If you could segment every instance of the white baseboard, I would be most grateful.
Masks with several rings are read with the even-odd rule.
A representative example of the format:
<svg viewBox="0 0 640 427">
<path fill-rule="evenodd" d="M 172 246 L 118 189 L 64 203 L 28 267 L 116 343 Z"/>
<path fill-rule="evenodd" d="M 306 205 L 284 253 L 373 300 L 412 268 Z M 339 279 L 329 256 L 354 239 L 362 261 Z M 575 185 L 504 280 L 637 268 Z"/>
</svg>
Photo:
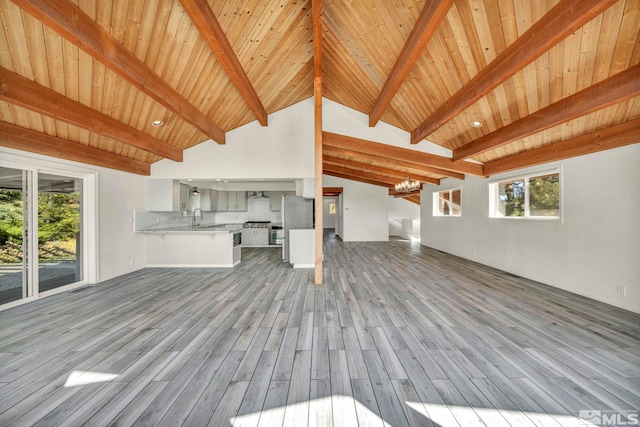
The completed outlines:
<svg viewBox="0 0 640 427">
<path fill-rule="evenodd" d="M 293 266 L 293 268 L 315 268 L 315 264 L 292 264 Z"/>
<path fill-rule="evenodd" d="M 162 265 L 154 264 L 148 264 L 146 268 L 231 268 L 241 261 L 236 262 L 238 263 L 232 264 L 160 264 Z"/>
<path fill-rule="evenodd" d="M 101 276 L 99 275 L 97 282 L 94 284 L 97 284 L 103 282 L 123 276 L 140 270 L 146 268 L 146 264 L 141 266 L 136 266 L 133 268 L 125 270 L 116 274 L 109 275 L 105 276 Z"/>
</svg>

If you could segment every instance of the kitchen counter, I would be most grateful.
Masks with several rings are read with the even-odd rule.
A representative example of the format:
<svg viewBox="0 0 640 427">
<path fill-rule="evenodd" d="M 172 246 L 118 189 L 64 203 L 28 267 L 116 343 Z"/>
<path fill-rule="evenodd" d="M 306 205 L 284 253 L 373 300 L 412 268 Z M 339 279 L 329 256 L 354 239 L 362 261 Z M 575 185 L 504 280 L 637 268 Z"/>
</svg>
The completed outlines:
<svg viewBox="0 0 640 427">
<path fill-rule="evenodd" d="M 230 224 L 206 225 L 194 227 L 188 226 L 177 226 L 142 230 L 136 232 L 148 236 L 147 253 L 147 267 L 233 267 L 241 262 L 241 245 L 234 245 L 234 236 L 242 232 L 242 224 Z"/>
<path fill-rule="evenodd" d="M 242 224 L 224 224 L 210 225 L 206 224 L 204 225 L 198 225 L 194 227 L 190 226 L 180 226 L 157 228 L 150 228 L 137 231 L 137 233 L 150 234 L 160 234 L 183 233 L 203 234 L 218 233 L 241 233 L 243 226 Z"/>
</svg>

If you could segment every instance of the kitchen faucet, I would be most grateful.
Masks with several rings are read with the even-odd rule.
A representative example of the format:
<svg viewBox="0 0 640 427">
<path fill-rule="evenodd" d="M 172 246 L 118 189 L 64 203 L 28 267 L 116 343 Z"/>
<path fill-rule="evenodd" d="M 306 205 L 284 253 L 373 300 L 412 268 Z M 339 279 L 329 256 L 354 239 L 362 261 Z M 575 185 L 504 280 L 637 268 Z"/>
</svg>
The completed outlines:
<svg viewBox="0 0 640 427">
<path fill-rule="evenodd" d="M 192 229 L 195 228 L 196 224 L 196 211 L 200 211 L 199 218 L 202 222 L 203 218 L 203 211 L 199 208 L 195 208 L 193 209 L 192 220 Z"/>
</svg>

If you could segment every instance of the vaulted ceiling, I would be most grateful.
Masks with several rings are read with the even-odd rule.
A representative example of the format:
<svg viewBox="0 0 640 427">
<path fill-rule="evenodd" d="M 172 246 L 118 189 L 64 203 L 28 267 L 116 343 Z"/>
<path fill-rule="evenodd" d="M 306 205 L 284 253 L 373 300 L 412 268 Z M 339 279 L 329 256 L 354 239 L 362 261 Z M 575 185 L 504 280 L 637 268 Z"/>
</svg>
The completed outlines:
<svg viewBox="0 0 640 427">
<path fill-rule="evenodd" d="M 437 183 L 444 177 L 464 178 L 464 174 L 487 175 L 530 165 L 640 142 L 640 0 L 356 0 L 324 0 L 321 20 L 323 96 L 368 115 L 372 126 L 381 120 L 410 133 L 405 148 L 393 148 L 340 135 L 324 133 L 324 173 L 390 187 L 408 172 L 424 183 Z M 268 115 L 313 95 L 313 26 L 310 1 L 245 0 L 0 0 L 0 128 L 2 145 L 148 175 L 150 164 L 164 157 L 180 161 L 183 150 L 210 138 L 223 145 L 225 133 L 252 121 L 268 126 Z M 453 159 L 416 152 L 415 145 L 426 139 L 453 151 Z M 164 127 L 152 127 L 152 120 L 163 120 Z"/>
</svg>

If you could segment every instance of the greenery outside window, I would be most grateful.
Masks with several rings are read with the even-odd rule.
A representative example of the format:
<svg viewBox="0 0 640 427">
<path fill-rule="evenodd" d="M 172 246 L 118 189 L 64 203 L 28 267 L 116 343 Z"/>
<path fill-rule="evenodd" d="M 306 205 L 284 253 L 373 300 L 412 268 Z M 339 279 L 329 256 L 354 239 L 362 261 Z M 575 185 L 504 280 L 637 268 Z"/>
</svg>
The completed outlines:
<svg viewBox="0 0 640 427">
<path fill-rule="evenodd" d="M 560 175 L 558 170 L 537 174 L 532 174 L 512 179 L 496 182 L 490 184 L 490 216 L 496 218 L 521 218 L 544 219 L 560 219 Z"/>
<path fill-rule="evenodd" d="M 454 216 L 458 217 L 461 216 L 461 189 L 457 188 L 433 193 L 433 216 Z"/>
</svg>

